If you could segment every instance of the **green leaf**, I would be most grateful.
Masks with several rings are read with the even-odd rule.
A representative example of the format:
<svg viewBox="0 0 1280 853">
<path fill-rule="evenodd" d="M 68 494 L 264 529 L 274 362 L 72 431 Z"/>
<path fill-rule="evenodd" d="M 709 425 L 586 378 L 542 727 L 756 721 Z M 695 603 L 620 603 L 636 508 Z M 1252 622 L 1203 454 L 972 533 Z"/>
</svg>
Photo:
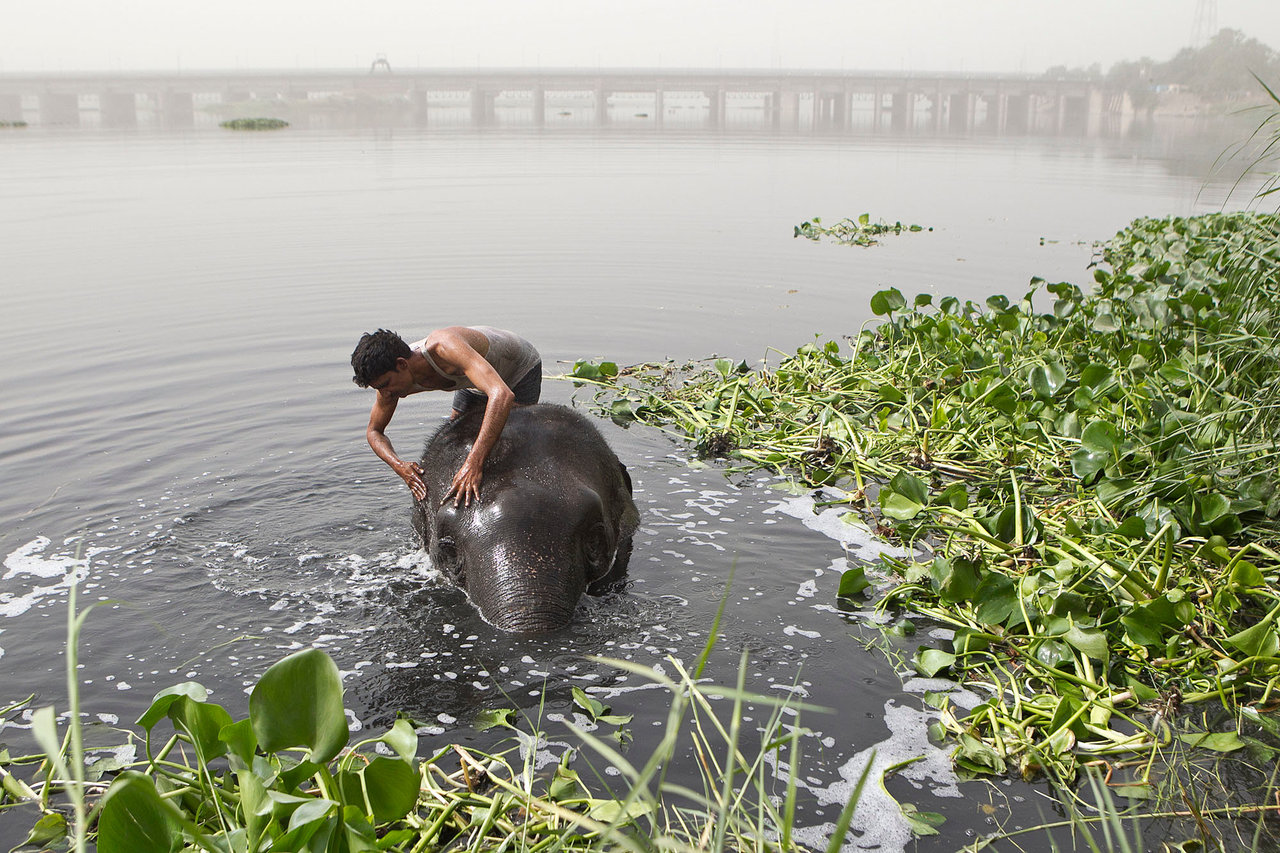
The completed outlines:
<svg viewBox="0 0 1280 853">
<path fill-rule="evenodd" d="M 197 702 L 203 702 L 207 700 L 207 689 L 197 682 L 192 681 L 179 684 L 160 691 L 154 696 L 152 704 L 148 710 L 137 720 L 137 724 L 149 731 L 158 722 L 166 717 L 170 706 L 180 698 L 185 696 Z"/>
<path fill-rule="evenodd" d="M 1065 385 L 1067 377 L 1065 369 L 1060 364 L 1052 363 L 1046 365 L 1038 366 L 1032 370 L 1029 378 L 1033 391 L 1039 396 L 1046 399 L 1052 398 Z"/>
<path fill-rule="evenodd" d="M 619 372 L 617 364 L 613 362 L 602 362 L 598 363 L 583 359 L 576 361 L 570 375 L 573 378 L 597 380 L 615 377 Z"/>
<path fill-rule="evenodd" d="M 1274 619 L 1266 619 L 1226 638 L 1228 644 L 1249 656 L 1273 657 L 1280 649 L 1280 638 L 1277 634 Z"/>
<path fill-rule="evenodd" d="M 928 488 L 922 480 L 905 472 L 899 472 L 879 494 L 879 500 L 884 514 L 898 520 L 909 520 L 919 514 L 928 505 Z"/>
<path fill-rule="evenodd" d="M 1073 474 L 1082 479 L 1086 479 L 1104 470 L 1112 459 L 1108 454 L 1091 451 L 1081 448 L 1071 454 L 1071 466 Z"/>
<path fill-rule="evenodd" d="M 173 806 L 161 799 L 151 778 L 135 771 L 125 771 L 112 784 L 104 797 L 98 824 L 97 850 L 101 853 L 169 853 L 182 842 L 179 818 Z"/>
<path fill-rule="evenodd" d="M 1147 526 L 1144 520 L 1135 516 L 1130 516 L 1115 528 L 1115 533 L 1131 540 L 1145 539 L 1147 535 Z"/>
<path fill-rule="evenodd" d="M 575 686 L 571 689 L 574 703 L 584 710 L 590 718 L 594 720 L 601 715 L 609 713 L 609 708 L 603 703 L 585 693 L 582 689 Z"/>
<path fill-rule="evenodd" d="M 923 676 L 931 677 L 954 664 L 956 660 L 956 655 L 937 649 L 925 647 L 921 647 L 912 662 L 915 669 Z"/>
<path fill-rule="evenodd" d="M 1261 572 L 1254 564 L 1244 560 L 1239 560 L 1231 572 L 1229 582 L 1232 586 L 1243 589 L 1252 589 L 1266 586 L 1266 582 Z"/>
<path fill-rule="evenodd" d="M 416 756 L 418 745 L 418 737 L 413 726 L 408 720 L 402 718 L 397 719 L 390 730 L 380 740 L 393 750 L 403 761 L 412 765 Z"/>
<path fill-rule="evenodd" d="M 900 803 L 900 809 L 913 834 L 919 837 L 935 835 L 939 834 L 939 827 L 943 825 L 946 820 L 945 816 L 939 813 L 919 811 L 914 805 L 907 803 Z"/>
<path fill-rule="evenodd" d="M 219 733 L 219 739 L 226 743 L 231 753 L 239 757 L 245 765 L 251 765 L 257 748 L 257 741 L 252 728 L 251 720 L 245 719 L 224 727 Z"/>
<path fill-rule="evenodd" d="M 980 565 L 978 561 L 959 557 L 949 558 L 937 557 L 932 562 L 929 569 L 933 587 L 944 601 L 955 603 L 972 601 L 978 590 L 980 578 Z"/>
<path fill-rule="evenodd" d="M 871 582 L 867 579 L 864 567 L 856 566 L 842 572 L 837 595 L 842 598 L 856 595 L 871 586 Z"/>
<path fill-rule="evenodd" d="M 1178 735 L 1179 740 L 1194 748 L 1199 748 L 1221 753 L 1227 753 L 1235 751 L 1245 746 L 1235 731 L 1229 732 L 1207 733 L 1186 733 Z"/>
<path fill-rule="evenodd" d="M 249 702 L 250 718 L 260 747 L 268 753 L 296 747 L 308 747 L 310 761 L 325 763 L 331 760 L 347 745 L 349 734 L 343 707 L 343 689 L 337 667 L 328 655 L 317 649 L 307 649 L 284 658 L 266 671 L 252 691 Z"/>
<path fill-rule="evenodd" d="M 53 812 L 44 815 L 36 822 L 25 840 L 15 850 L 29 846 L 44 849 L 65 838 L 67 834 L 68 827 L 66 819 L 61 813 Z"/>
<path fill-rule="evenodd" d="M 901 292 L 896 287 L 880 291 L 873 295 L 870 304 L 873 313 L 880 317 L 905 308 L 906 301 Z"/>
<path fill-rule="evenodd" d="M 1102 393 L 1115 384 L 1115 375 L 1113 371 L 1104 365 L 1096 363 L 1091 363 L 1082 370 L 1080 380 L 1081 386 L 1088 389 L 1095 395 Z"/>
<path fill-rule="evenodd" d="M 324 851 L 328 849 L 328 841 L 336 828 L 337 819 L 334 810 L 338 803 L 326 799 L 308 798 L 306 802 L 294 809 L 289 818 L 286 832 L 273 841 L 272 850 L 304 851 Z"/>
<path fill-rule="evenodd" d="M 516 710 L 509 708 L 485 709 L 477 713 L 474 725 L 477 731 L 483 731 L 500 726 L 512 726 L 516 718 Z"/>
<path fill-rule="evenodd" d="M 1116 455 L 1120 446 L 1120 439 L 1119 432 L 1114 425 L 1106 421 L 1095 420 L 1086 426 L 1081 435 L 1081 446 L 1087 450 L 1112 456 Z"/>
<path fill-rule="evenodd" d="M 967 734 L 961 734 L 959 744 L 953 754 L 953 759 L 957 765 L 973 773 L 1002 775 L 1006 770 L 1006 764 L 994 748 Z"/>
<path fill-rule="evenodd" d="M 1139 645 L 1163 649 L 1167 641 L 1167 636 L 1172 629 L 1181 632 L 1183 624 L 1178 617 L 1175 606 L 1166 595 L 1162 595 L 1148 602 L 1137 605 L 1120 620 L 1131 640 Z"/>
<path fill-rule="evenodd" d="M 975 614 L 978 620 L 986 625 L 996 625 L 1004 623 L 1015 613 L 1021 618 L 1018 590 L 1012 579 L 996 571 L 991 571 L 983 577 L 976 591 L 976 601 Z"/>
<path fill-rule="evenodd" d="M 418 800 L 420 779 L 418 770 L 401 760 L 384 756 L 377 756 L 366 766 L 357 771 L 342 771 L 336 777 L 344 802 L 364 810 L 366 792 L 374 823 L 381 824 L 400 819 L 412 809 Z"/>
<path fill-rule="evenodd" d="M 1082 628 L 1074 623 L 1063 637 L 1067 643 L 1092 658 L 1105 662 L 1109 656 L 1109 648 L 1106 634 L 1102 630 L 1095 628 Z"/>
<path fill-rule="evenodd" d="M 219 738 L 221 731 L 232 724 L 231 715 L 218 704 L 196 701 L 186 695 L 177 697 L 169 707 L 168 714 L 176 729 L 188 733 L 202 762 L 206 763 L 225 754 L 227 750 L 227 743 Z"/>
</svg>

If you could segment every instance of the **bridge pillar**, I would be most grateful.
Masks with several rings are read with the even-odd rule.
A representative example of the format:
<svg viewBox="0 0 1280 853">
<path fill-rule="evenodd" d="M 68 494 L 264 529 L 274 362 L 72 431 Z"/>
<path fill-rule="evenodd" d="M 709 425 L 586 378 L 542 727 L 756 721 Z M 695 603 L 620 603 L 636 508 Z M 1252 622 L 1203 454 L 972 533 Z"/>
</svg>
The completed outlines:
<svg viewBox="0 0 1280 853">
<path fill-rule="evenodd" d="M 717 88 L 704 91 L 704 95 L 708 98 L 708 127 L 719 128 L 723 127 L 725 122 L 726 100 L 724 89 Z"/>
<path fill-rule="evenodd" d="M 51 125 L 78 126 L 80 122 L 79 115 L 79 104 L 78 95 L 61 93 L 45 92 L 39 96 L 40 123 L 47 126 Z"/>
<path fill-rule="evenodd" d="M 137 126 L 136 96 L 131 92 L 104 92 L 99 95 L 101 121 L 102 127 L 115 128 L 132 128 Z"/>
<path fill-rule="evenodd" d="M 536 127 L 541 127 L 545 126 L 546 112 L 546 93 L 544 88 L 539 86 L 534 88 L 532 92 L 532 100 L 533 122 Z"/>
<path fill-rule="evenodd" d="M 472 124 L 477 127 L 482 127 L 491 123 L 495 116 L 495 109 L 496 93 L 486 91 L 478 83 L 471 89 L 470 102 Z"/>
<path fill-rule="evenodd" d="M 892 94 L 891 124 L 894 130 L 908 130 L 913 125 L 915 94 L 906 90 L 901 90 Z"/>
<path fill-rule="evenodd" d="M 161 94 L 159 103 L 163 125 L 168 128 L 188 128 L 194 126 L 194 99 L 191 92 L 182 92 L 166 91 Z"/>
<path fill-rule="evenodd" d="M 660 88 L 656 88 L 654 98 L 654 124 L 656 128 L 662 128 L 664 124 L 665 104 L 664 91 Z"/>
<path fill-rule="evenodd" d="M 932 128 L 934 132 L 940 131 L 942 127 L 944 114 L 946 111 L 946 105 L 941 83 L 939 83 L 935 90 L 931 99 L 931 105 L 930 109 Z"/>
<path fill-rule="evenodd" d="M 609 124 L 608 105 L 609 92 L 602 83 L 596 86 L 594 93 L 595 124 L 599 126 L 603 126 Z"/>
<path fill-rule="evenodd" d="M 1008 96 L 998 90 L 984 96 L 987 105 L 984 129 L 988 132 L 996 135 L 1004 134 L 1007 126 L 1008 104 Z"/>
<path fill-rule="evenodd" d="M 848 130 L 851 124 L 850 113 L 850 95 L 846 92 L 842 92 L 833 96 L 832 101 L 833 112 L 832 119 L 832 123 L 834 127 L 840 130 Z"/>
<path fill-rule="evenodd" d="M 952 132 L 967 132 L 971 127 L 974 99 L 971 93 L 966 92 L 962 93 L 954 93 L 949 96 L 948 113 L 948 129 Z"/>
<path fill-rule="evenodd" d="M 1009 95 L 1006 100 L 1006 113 L 1005 132 L 1010 133 L 1022 134 L 1028 132 L 1031 126 L 1033 96 L 1029 94 L 1021 94 L 1019 95 Z"/>
<path fill-rule="evenodd" d="M 1085 135 L 1088 129 L 1089 100 L 1086 94 L 1079 96 L 1063 96 L 1061 132 Z"/>
<path fill-rule="evenodd" d="M 873 88 L 872 97 L 872 128 L 874 132 L 880 129 L 883 107 L 883 93 L 878 84 Z"/>
<path fill-rule="evenodd" d="M 426 127 L 429 123 L 429 92 L 425 89 L 420 89 L 415 87 L 410 94 L 410 99 L 412 106 L 412 120 L 415 125 L 421 127 Z"/>
<path fill-rule="evenodd" d="M 777 106 L 777 123 L 780 128 L 792 131 L 798 130 L 800 122 L 800 95 L 797 91 L 784 93 L 780 91 L 778 95 L 780 100 Z"/>
<path fill-rule="evenodd" d="M 0 94 L 0 121 L 9 122 L 23 121 L 22 96 L 18 94 Z"/>
<path fill-rule="evenodd" d="M 1087 107 L 1086 134 L 1091 137 L 1097 135 L 1101 125 L 1101 121 L 1104 110 L 1104 97 L 1102 92 L 1099 88 L 1091 87 L 1087 97 Z"/>
</svg>

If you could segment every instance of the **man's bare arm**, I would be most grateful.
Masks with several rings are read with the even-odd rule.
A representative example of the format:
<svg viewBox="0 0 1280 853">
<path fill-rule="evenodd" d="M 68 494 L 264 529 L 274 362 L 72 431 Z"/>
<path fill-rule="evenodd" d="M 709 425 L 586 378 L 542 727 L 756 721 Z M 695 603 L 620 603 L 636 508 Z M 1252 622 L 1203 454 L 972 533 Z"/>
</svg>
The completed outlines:
<svg viewBox="0 0 1280 853">
<path fill-rule="evenodd" d="M 453 496 L 456 504 L 464 503 L 469 506 L 473 499 L 478 500 L 485 460 L 500 436 L 514 402 L 514 394 L 489 363 L 465 339 L 449 330 L 443 330 L 432 343 L 434 351 L 445 361 L 460 368 L 475 387 L 488 397 L 485 413 L 479 432 L 465 461 L 454 477 L 450 489 L 443 500 Z"/>
<path fill-rule="evenodd" d="M 398 457 L 390 441 L 385 434 L 385 430 L 390 422 L 398 404 L 398 397 L 379 391 L 371 410 L 369 423 L 366 432 L 366 437 L 372 450 L 402 478 L 413 494 L 415 499 L 420 501 L 425 499 L 427 494 L 426 486 L 421 477 L 423 470 L 417 462 L 406 462 Z"/>
</svg>

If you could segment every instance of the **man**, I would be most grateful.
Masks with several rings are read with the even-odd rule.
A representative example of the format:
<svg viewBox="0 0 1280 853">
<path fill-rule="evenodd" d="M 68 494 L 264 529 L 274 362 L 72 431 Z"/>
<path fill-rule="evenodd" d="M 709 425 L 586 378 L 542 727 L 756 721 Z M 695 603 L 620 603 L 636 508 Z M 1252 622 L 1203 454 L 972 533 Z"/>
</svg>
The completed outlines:
<svg viewBox="0 0 1280 853">
<path fill-rule="evenodd" d="M 441 505 L 452 496 L 456 505 L 478 501 L 485 460 L 499 437 L 513 405 L 526 405 L 539 401 L 541 384 L 541 356 L 532 344 L 511 332 L 487 326 L 453 326 L 434 331 L 422 340 L 409 345 L 396 333 L 383 329 L 363 335 L 351 356 L 355 384 L 377 391 L 365 436 L 374 452 L 401 477 L 419 502 L 428 496 L 421 466 L 415 462 L 406 462 L 398 457 L 385 433 L 401 397 L 425 391 L 454 391 L 452 418 L 475 406 L 485 407 L 482 423 L 469 455 L 455 475 Z"/>
</svg>

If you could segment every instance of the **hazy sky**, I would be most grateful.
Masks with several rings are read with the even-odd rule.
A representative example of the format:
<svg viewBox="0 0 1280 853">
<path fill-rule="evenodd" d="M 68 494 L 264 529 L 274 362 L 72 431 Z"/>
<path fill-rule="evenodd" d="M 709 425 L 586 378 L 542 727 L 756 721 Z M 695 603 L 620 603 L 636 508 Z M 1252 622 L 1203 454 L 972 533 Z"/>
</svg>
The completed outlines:
<svg viewBox="0 0 1280 853">
<path fill-rule="evenodd" d="M 1149 56 L 1162 61 L 1190 42 L 1199 8 L 1214 8 L 1218 28 L 1231 26 L 1280 50 L 1280 0 L 776 0 L 386 0 L 0 0 L 0 72 L 151 69 L 367 67 L 381 54 L 394 66 L 730 67 L 1039 72 L 1052 65 L 1084 66 Z"/>
</svg>

